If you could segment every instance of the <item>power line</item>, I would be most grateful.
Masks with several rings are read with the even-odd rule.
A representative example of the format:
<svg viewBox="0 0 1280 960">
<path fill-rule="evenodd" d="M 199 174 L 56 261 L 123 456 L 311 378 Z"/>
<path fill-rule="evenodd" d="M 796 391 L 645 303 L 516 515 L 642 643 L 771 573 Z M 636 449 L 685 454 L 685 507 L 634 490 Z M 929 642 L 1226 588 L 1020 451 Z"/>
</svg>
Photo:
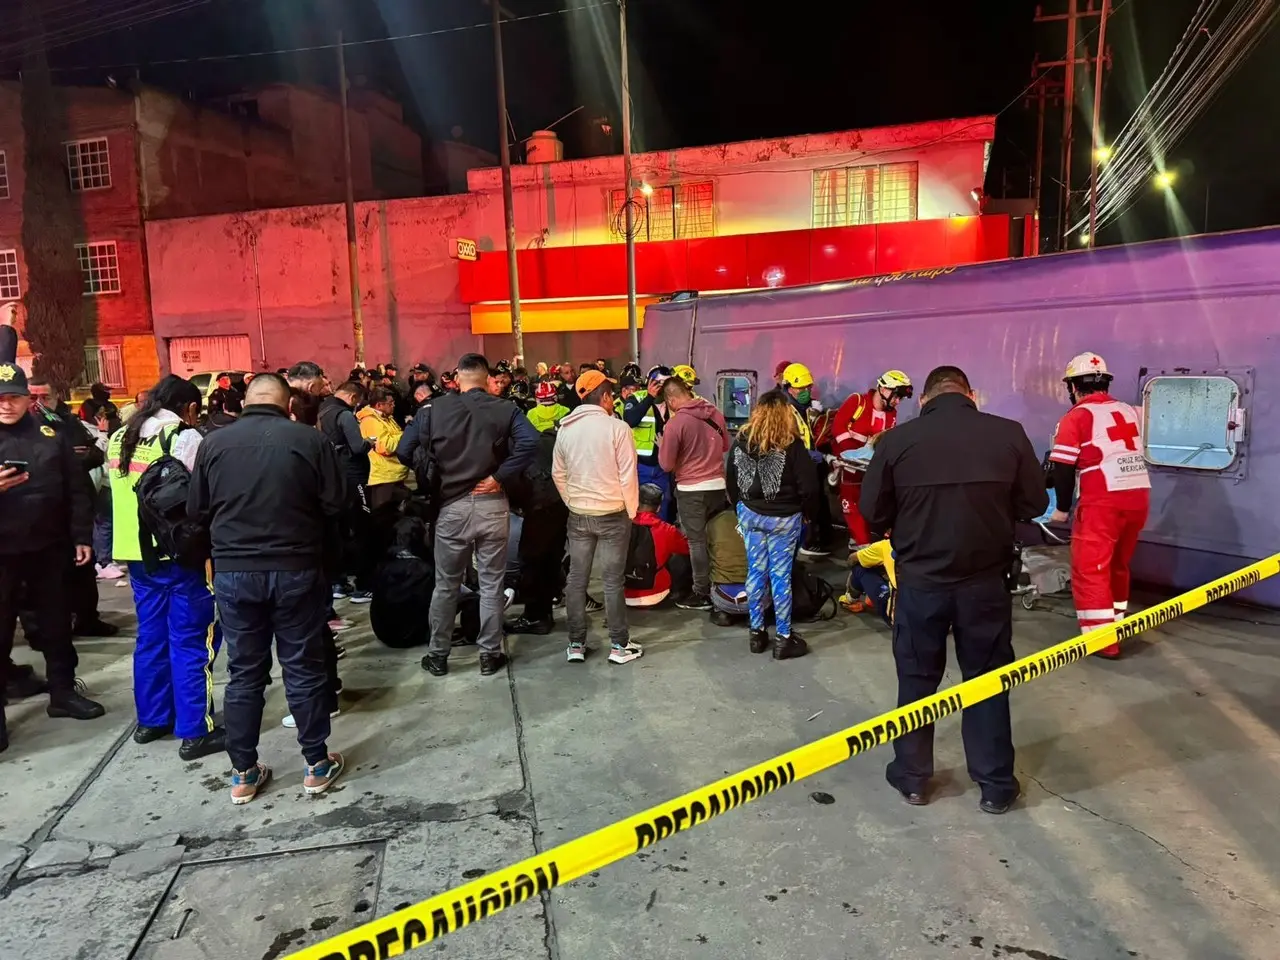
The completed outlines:
<svg viewBox="0 0 1280 960">
<path fill-rule="evenodd" d="M 86 70 L 116 70 L 184 64 L 226 61 L 338 50 L 339 43 L 326 43 L 298 47 L 167 59 L 142 62 L 53 67 L 54 72 L 70 72 Z M 488 21 L 385 37 L 343 41 L 341 45 L 344 49 L 434 37 L 492 28 L 492 23 Z M 615 6 L 612 0 L 601 1 L 538 13 L 504 18 L 502 22 L 507 24 L 567 15 L 576 12 Z M 208 0 L 188 0 L 188 2 L 208 2 Z"/>
<path fill-rule="evenodd" d="M 87 3 L 80 5 L 68 4 L 50 11 L 56 15 L 50 20 L 47 12 L 39 16 L 37 31 L 0 46 L 0 60 L 23 56 L 37 49 L 47 50 L 83 41 L 133 27 L 207 4 L 211 0 L 141 0 L 132 7 L 113 10 L 104 14 L 90 15 Z"/>
</svg>

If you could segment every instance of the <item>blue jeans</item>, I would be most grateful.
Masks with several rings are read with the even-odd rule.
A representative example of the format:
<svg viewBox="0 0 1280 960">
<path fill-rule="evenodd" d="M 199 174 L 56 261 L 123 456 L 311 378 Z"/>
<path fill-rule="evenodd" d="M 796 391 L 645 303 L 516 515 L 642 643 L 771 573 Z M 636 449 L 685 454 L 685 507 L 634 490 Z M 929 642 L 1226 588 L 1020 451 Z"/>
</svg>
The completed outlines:
<svg viewBox="0 0 1280 960">
<path fill-rule="evenodd" d="M 741 503 L 737 504 L 738 527 L 746 547 L 748 570 L 746 585 L 751 630 L 764 630 L 767 605 L 766 598 L 772 596 L 777 634 L 781 637 L 790 637 L 792 605 L 791 580 L 792 566 L 801 531 L 802 515 L 798 513 L 785 516 L 769 516 L 756 513 Z"/>
<path fill-rule="evenodd" d="M 855 562 L 850 577 L 853 588 L 868 597 L 876 611 L 886 623 L 891 624 L 890 607 L 892 596 L 892 588 L 885 575 L 885 567 L 866 568 Z"/>
<path fill-rule="evenodd" d="M 203 572 L 182 567 L 171 561 L 162 561 L 155 573 L 148 573 L 141 562 L 129 562 L 128 567 L 139 626 L 133 658 L 134 695 L 138 724 L 148 727 L 172 727 L 177 738 L 194 739 L 214 730 L 213 678 L 212 667 L 222 638 L 214 616 L 214 601 Z"/>
<path fill-rule="evenodd" d="M 274 636 L 288 704 L 296 722 L 298 740 L 306 763 L 314 766 L 326 758 L 331 694 L 325 654 L 330 587 L 322 570 L 215 572 L 214 587 L 227 649 L 229 681 L 224 698 L 224 717 L 228 752 L 234 771 L 250 770 L 258 762 L 258 745 L 267 685 L 270 679 Z"/>
</svg>

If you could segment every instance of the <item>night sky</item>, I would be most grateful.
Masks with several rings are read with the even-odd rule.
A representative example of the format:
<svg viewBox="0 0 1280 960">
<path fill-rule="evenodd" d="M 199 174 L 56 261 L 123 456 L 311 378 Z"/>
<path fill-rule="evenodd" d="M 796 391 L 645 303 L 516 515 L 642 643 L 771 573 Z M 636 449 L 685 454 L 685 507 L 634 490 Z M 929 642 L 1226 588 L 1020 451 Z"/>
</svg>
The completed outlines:
<svg viewBox="0 0 1280 960">
<path fill-rule="evenodd" d="M 1019 97 L 1030 81 L 1032 60 L 1062 57 L 1063 28 L 1032 23 L 1036 3 L 1024 0 L 857 2 L 752 5 L 736 0 L 629 0 L 637 151 L 1001 112 L 987 188 L 989 195 L 1027 196 L 1035 144 L 1035 119 Z M 348 48 L 348 68 L 355 82 L 386 90 L 401 100 L 412 123 L 433 139 L 460 138 L 497 152 L 497 122 L 489 7 L 481 0 L 214 0 L 144 25 L 110 31 L 123 3 L 158 11 L 191 4 L 192 0 L 51 0 L 42 5 L 102 35 L 54 49 L 51 59 L 64 82 L 95 83 L 132 76 L 200 98 L 275 79 L 337 87 L 332 50 L 225 59 L 202 58 L 331 43 L 340 28 L 354 41 L 433 31 L 433 36 Z M 602 0 L 504 0 L 504 8 L 519 19 L 504 26 L 509 109 L 518 139 L 582 107 L 556 127 L 570 156 L 619 150 L 617 7 Z M 1273 30 L 1202 116 L 1170 162 L 1180 173 L 1176 199 L 1194 230 L 1203 228 L 1206 184 L 1210 193 L 1210 228 L 1220 230 L 1280 222 L 1280 180 L 1273 173 L 1280 142 L 1280 116 L 1270 96 L 1280 78 L 1280 29 Z M 1108 32 L 1114 63 L 1106 88 L 1103 125 L 1117 131 L 1167 59 L 1196 5 L 1196 0 L 1112 0 L 1117 8 Z M 1175 230 L 1166 197 L 1153 190 L 1124 220 L 1102 234 L 1103 243 L 1167 235 Z M 8 12 L 0 18 L 0 64 L 12 76 L 23 32 Z M 1052 113 L 1047 148 L 1052 156 L 1060 113 Z M 612 143 L 600 134 L 598 119 L 613 123 Z M 1065 0 L 1041 0 L 1046 13 L 1065 8 Z M 1076 128 L 1087 141 L 1089 117 L 1081 113 Z M 1046 184 L 1045 216 L 1051 217 L 1052 182 Z M 1084 184 L 1086 141 L 1076 182 Z"/>
</svg>

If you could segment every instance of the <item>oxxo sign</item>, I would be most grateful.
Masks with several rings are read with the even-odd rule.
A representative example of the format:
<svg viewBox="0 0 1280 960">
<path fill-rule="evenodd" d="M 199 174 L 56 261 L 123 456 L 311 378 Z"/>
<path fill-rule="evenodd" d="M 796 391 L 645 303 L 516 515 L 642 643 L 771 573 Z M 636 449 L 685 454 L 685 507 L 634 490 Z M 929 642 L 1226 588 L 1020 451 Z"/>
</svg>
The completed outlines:
<svg viewBox="0 0 1280 960">
<path fill-rule="evenodd" d="M 457 259 L 469 261 L 476 261 L 478 258 L 478 254 L 476 241 L 470 239 L 458 238 L 453 241 L 454 245 L 454 255 Z"/>
</svg>

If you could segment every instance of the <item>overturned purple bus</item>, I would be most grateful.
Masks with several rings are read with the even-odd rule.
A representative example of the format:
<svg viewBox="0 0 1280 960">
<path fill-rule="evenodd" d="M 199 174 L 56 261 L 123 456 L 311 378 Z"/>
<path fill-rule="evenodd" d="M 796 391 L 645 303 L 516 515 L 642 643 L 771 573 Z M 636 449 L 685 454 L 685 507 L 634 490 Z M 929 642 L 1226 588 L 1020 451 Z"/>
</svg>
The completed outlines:
<svg viewBox="0 0 1280 960">
<path fill-rule="evenodd" d="M 1152 512 L 1134 566 L 1135 577 L 1158 586 L 1185 590 L 1280 550 L 1280 425 L 1274 417 L 1280 392 L 1280 229 L 1265 229 L 916 272 L 796 288 L 688 297 L 647 307 L 642 335 L 642 364 L 690 362 L 699 371 L 704 395 L 713 396 L 732 424 L 744 422 L 755 396 L 771 386 L 776 365 L 784 359 L 808 365 L 827 406 L 868 387 L 886 368 L 902 368 L 919 384 L 932 366 L 953 363 L 967 371 L 983 409 L 1021 421 L 1041 454 L 1068 402 L 1060 377 L 1070 356 L 1088 349 L 1102 354 L 1115 376 L 1113 394 L 1140 407 L 1144 421 L 1144 450 L 1153 478 Z M 1239 595 L 1245 600 L 1280 608 L 1280 583 L 1265 581 Z M 899 415 L 915 416 L 914 400 Z"/>
</svg>

